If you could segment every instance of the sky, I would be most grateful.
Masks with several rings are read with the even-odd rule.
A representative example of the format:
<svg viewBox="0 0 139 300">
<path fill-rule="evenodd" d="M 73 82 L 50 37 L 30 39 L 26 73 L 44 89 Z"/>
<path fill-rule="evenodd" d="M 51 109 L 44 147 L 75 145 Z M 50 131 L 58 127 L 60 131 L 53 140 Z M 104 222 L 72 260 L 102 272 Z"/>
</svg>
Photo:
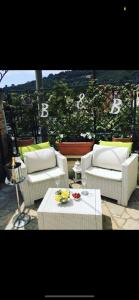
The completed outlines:
<svg viewBox="0 0 139 300">
<path fill-rule="evenodd" d="M 21 84 L 26 83 L 26 82 L 35 80 L 35 71 L 33 70 L 10 70 L 4 77 L 2 80 L 2 82 L 0 84 L 0 88 L 3 88 L 5 85 L 10 86 L 13 84 L 18 85 L 16 84 Z M 50 74 L 57 74 L 66 70 L 43 70 L 43 77 L 47 77 Z"/>
</svg>

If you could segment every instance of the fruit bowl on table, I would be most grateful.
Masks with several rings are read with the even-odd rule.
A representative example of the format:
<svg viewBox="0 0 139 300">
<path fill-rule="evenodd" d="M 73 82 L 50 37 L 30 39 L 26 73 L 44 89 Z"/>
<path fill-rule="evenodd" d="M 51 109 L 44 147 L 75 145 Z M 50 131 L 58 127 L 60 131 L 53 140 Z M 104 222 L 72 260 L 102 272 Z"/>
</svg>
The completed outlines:
<svg viewBox="0 0 139 300">
<path fill-rule="evenodd" d="M 81 195 L 82 194 L 78 193 L 74 192 L 76 193 L 71 193 L 71 199 L 75 200 L 76 201 L 80 200 L 81 199 Z"/>
<path fill-rule="evenodd" d="M 59 204 L 64 204 L 68 202 L 69 200 L 70 202 L 70 192 L 66 190 L 58 190 L 55 195 L 55 199 L 58 205 Z"/>
</svg>

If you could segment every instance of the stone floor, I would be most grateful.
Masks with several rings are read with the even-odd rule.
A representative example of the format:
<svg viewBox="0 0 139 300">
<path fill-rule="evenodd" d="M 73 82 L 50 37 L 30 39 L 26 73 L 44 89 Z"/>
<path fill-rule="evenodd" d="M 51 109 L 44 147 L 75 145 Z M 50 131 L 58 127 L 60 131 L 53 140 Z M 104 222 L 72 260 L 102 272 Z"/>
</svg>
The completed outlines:
<svg viewBox="0 0 139 300">
<path fill-rule="evenodd" d="M 139 187 L 138 185 L 130 199 L 128 206 L 126 208 L 116 204 L 116 201 L 102 197 L 102 202 L 103 224 L 103 230 L 120 229 L 139 229 Z M 14 229 L 13 223 L 17 216 L 17 206 L 15 188 L 14 186 L 8 186 L 4 184 L 0 184 L 0 230 L 10 230 Z M 32 207 L 25 209 L 25 211 L 29 214 L 31 218 L 31 222 L 23 228 L 19 229 L 26 230 L 37 230 L 38 228 L 37 214 L 37 210 L 42 200 L 37 200 Z M 70 178 L 69 182 L 72 187 L 80 188 L 82 185 L 75 183 Z M 24 204 L 20 194 L 20 199 L 21 209 L 24 210 Z"/>
</svg>

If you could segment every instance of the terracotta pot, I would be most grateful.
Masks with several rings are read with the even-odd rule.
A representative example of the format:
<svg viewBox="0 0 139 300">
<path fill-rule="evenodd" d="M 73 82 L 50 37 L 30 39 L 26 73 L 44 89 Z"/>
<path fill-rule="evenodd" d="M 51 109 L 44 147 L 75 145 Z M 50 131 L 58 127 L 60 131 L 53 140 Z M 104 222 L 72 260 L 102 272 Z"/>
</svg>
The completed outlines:
<svg viewBox="0 0 139 300">
<path fill-rule="evenodd" d="M 64 155 L 83 155 L 89 152 L 93 149 L 93 144 L 94 146 L 95 141 L 90 141 L 92 142 L 62 142 L 58 143 L 58 141 L 56 144 L 59 152 Z"/>
<path fill-rule="evenodd" d="M 21 139 L 23 138 L 19 139 L 21 138 L 17 139 L 17 146 L 19 147 L 24 146 L 28 146 L 34 144 L 34 138 L 30 137 L 32 138 L 27 138 Z"/>
<path fill-rule="evenodd" d="M 112 141 L 116 142 L 120 141 L 118 142 L 132 142 L 132 137 L 124 138 L 117 138 L 113 137 L 112 140 Z"/>
</svg>

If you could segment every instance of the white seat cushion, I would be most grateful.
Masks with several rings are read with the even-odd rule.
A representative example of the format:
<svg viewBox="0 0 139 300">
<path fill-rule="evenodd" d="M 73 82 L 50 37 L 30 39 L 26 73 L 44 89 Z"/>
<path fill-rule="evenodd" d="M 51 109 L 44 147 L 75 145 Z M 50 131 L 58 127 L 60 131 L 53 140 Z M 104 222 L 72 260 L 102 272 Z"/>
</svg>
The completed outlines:
<svg viewBox="0 0 139 300">
<path fill-rule="evenodd" d="M 122 170 L 122 164 L 129 156 L 129 149 L 126 147 L 116 147 L 108 146 L 96 145 L 95 143 L 93 150 L 93 152 L 92 165 L 98 167 L 106 169 L 110 169 L 120 171 Z"/>
<path fill-rule="evenodd" d="M 27 173 L 31 173 L 43 170 L 46 170 L 50 168 L 54 168 L 56 165 L 56 158 L 54 148 L 50 147 L 52 148 L 38 150 L 31 152 L 26 152 L 24 155 L 24 161 L 27 168 Z"/>
<path fill-rule="evenodd" d="M 45 170 L 30 174 L 27 175 L 27 180 L 31 183 L 35 183 L 51 179 L 55 178 L 59 176 L 61 176 L 65 174 L 59 167 L 57 167 L 47 170 Z"/>
<path fill-rule="evenodd" d="M 122 181 L 122 172 L 120 171 L 110 170 L 96 167 L 92 167 L 88 169 L 87 170 L 85 173 L 91 175 L 100 177 L 104 178 L 118 181 Z"/>
</svg>

